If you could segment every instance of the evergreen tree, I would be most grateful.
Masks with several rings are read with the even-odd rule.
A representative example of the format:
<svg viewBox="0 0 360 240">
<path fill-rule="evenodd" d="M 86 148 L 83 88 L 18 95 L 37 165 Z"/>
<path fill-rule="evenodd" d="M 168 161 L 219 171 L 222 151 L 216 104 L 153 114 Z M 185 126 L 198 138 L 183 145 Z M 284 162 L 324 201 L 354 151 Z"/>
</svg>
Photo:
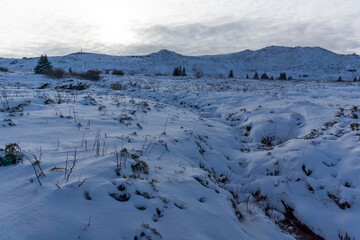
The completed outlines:
<svg viewBox="0 0 360 240">
<path fill-rule="evenodd" d="M 72 72 L 72 68 L 70 67 L 68 71 L 71 75 Z"/>
<path fill-rule="evenodd" d="M 34 69 L 35 74 L 44 74 L 48 72 L 51 72 L 53 68 L 51 64 L 46 55 L 41 55 L 35 68 Z"/>
<path fill-rule="evenodd" d="M 247 73 L 246 78 L 247 79 L 249 79 L 249 75 Z"/>
<path fill-rule="evenodd" d="M 183 68 L 180 66 L 176 67 L 175 67 L 173 71 L 173 76 L 188 76 L 186 75 L 186 71 L 185 67 Z"/>
<path fill-rule="evenodd" d="M 340 75 L 337 81 L 342 81 L 342 77 Z"/>
<path fill-rule="evenodd" d="M 267 79 L 265 80 L 269 79 L 269 78 L 266 73 L 264 73 L 261 75 L 261 79 Z"/>
<path fill-rule="evenodd" d="M 177 67 L 175 67 L 173 71 L 173 76 L 179 76 L 179 68 Z"/>
<path fill-rule="evenodd" d="M 258 73 L 256 71 L 253 78 L 254 79 L 259 79 Z"/>
<path fill-rule="evenodd" d="M 354 80 L 354 82 L 357 81 L 357 79 L 355 75 L 353 82 Z"/>
<path fill-rule="evenodd" d="M 184 67 L 183 66 L 182 74 L 180 75 L 185 76 L 187 76 L 186 72 L 186 68 Z"/>
<path fill-rule="evenodd" d="M 281 74 L 280 72 L 279 80 L 286 80 L 287 79 L 286 74 L 287 73 L 283 72 Z"/>
<path fill-rule="evenodd" d="M 234 77 L 233 70 L 230 70 L 229 73 L 229 78 L 233 78 Z"/>
</svg>

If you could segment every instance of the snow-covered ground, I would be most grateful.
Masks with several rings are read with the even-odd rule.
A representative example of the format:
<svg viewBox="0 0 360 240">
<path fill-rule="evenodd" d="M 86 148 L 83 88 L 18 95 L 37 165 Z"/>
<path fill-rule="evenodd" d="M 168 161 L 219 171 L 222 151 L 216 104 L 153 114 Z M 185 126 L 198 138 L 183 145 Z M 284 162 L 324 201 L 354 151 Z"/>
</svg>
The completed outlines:
<svg viewBox="0 0 360 240">
<path fill-rule="evenodd" d="M 104 74 L 98 83 L 71 78 L 55 80 L 16 69 L 15 73 L 0 73 L 0 122 L 0 149 L 11 143 L 16 143 L 22 148 L 23 160 L 20 164 L 0 168 L 0 239 L 295 239 L 360 239 L 360 119 L 360 87 L 359 82 L 249 80 L 237 78 L 203 77 L 205 78 L 134 75 L 116 76 Z M 74 86 L 85 86 L 84 91 L 70 90 Z M 37 180 L 33 166 L 41 176 Z M 43 175 L 35 160 L 39 160 Z"/>
</svg>

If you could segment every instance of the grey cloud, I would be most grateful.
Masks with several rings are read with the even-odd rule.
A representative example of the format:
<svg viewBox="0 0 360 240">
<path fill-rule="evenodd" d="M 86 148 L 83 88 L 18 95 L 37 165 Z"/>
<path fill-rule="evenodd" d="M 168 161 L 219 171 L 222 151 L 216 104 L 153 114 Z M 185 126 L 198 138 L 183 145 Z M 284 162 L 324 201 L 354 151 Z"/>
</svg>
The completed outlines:
<svg viewBox="0 0 360 240">
<path fill-rule="evenodd" d="M 143 29 L 138 29 L 138 34 L 142 42 L 135 45 L 128 46 L 127 51 L 132 52 L 150 52 L 165 48 L 189 55 L 217 54 L 229 52 L 234 52 L 250 48 L 255 49 L 271 45 L 298 46 L 320 46 L 339 53 L 349 53 L 353 50 L 359 48 L 360 44 L 359 40 L 360 38 L 358 31 L 356 31 L 357 26 L 356 22 L 350 23 L 349 22 L 337 23 L 337 27 L 332 25 L 327 22 L 291 22 L 273 21 L 261 19 L 245 19 L 224 24 L 192 24 L 177 26 L 158 25 Z"/>
<path fill-rule="evenodd" d="M 41 24 L 34 26 L 31 30 L 32 34 L 28 35 L 20 35 L 10 41 L 6 44 L 3 44 L 3 48 L 0 51 L 0 55 L 7 58 L 6 54 L 17 57 L 28 56 L 26 57 L 38 56 L 42 54 L 47 54 L 52 56 L 57 55 L 62 55 L 79 51 L 82 48 L 87 49 L 88 51 L 96 49 L 103 50 L 107 48 L 96 41 L 97 35 L 97 31 L 96 27 L 76 22 L 69 21 L 63 20 L 65 21 L 41 25 Z"/>
<path fill-rule="evenodd" d="M 55 26 L 43 26 L 36 29 L 34 36 L 44 36 L 39 38 L 33 38 L 23 43 L 20 39 L 2 48 L 9 52 L 22 55 L 16 57 L 29 56 L 37 56 L 45 53 L 49 55 L 63 55 L 78 51 L 81 47 L 84 51 L 117 55 L 132 55 L 147 54 L 165 48 L 182 54 L 189 55 L 219 54 L 239 51 L 247 49 L 257 49 L 271 45 L 294 46 L 320 46 L 339 53 L 351 53 L 356 50 L 360 51 L 360 34 L 356 27 L 360 24 L 358 19 L 347 22 L 326 22 L 322 21 L 308 22 L 287 22 L 265 18 L 258 18 L 254 19 L 244 19 L 217 25 L 225 19 L 219 19 L 211 23 L 197 23 L 173 26 L 165 25 L 157 25 L 135 29 L 139 41 L 129 45 L 119 44 L 105 44 L 98 41 L 98 30 L 93 26 L 70 22 L 62 22 Z"/>
</svg>

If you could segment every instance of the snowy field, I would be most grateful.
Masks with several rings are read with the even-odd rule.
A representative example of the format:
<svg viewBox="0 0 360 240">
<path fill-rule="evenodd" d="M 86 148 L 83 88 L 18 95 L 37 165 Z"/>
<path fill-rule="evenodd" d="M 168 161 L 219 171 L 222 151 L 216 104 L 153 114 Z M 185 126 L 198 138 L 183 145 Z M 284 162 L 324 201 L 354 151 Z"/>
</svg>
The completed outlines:
<svg viewBox="0 0 360 240">
<path fill-rule="evenodd" d="M 20 163 L 0 168 L 0 239 L 236 239 L 360 239 L 360 82 L 311 81 L 267 81 L 208 77 L 202 78 L 159 76 L 121 76 L 103 75 L 100 81 L 94 82 L 72 78 L 55 80 L 24 72 L 0 73 L 0 149 L 11 143 L 17 143 L 24 158 Z"/>
</svg>

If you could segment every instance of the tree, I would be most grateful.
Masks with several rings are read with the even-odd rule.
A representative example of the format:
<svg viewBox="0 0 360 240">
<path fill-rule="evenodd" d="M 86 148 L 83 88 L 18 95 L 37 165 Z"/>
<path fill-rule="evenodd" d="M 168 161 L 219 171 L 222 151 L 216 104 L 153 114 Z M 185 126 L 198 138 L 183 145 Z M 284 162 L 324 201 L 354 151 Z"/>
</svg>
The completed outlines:
<svg viewBox="0 0 360 240">
<path fill-rule="evenodd" d="M 233 70 L 230 70 L 229 73 L 229 78 L 233 78 L 234 77 Z"/>
<path fill-rule="evenodd" d="M 258 73 L 256 71 L 253 78 L 254 79 L 259 79 Z"/>
<path fill-rule="evenodd" d="M 185 67 L 183 68 L 180 66 L 176 67 L 175 67 L 173 71 L 173 76 L 187 76 Z"/>
<path fill-rule="evenodd" d="M 268 80 L 269 78 L 266 73 L 264 73 L 261 75 L 261 79 L 263 79 Z"/>
<path fill-rule="evenodd" d="M 180 75 L 185 76 L 187 76 L 186 72 L 186 68 L 184 67 L 183 66 L 182 74 Z"/>
<path fill-rule="evenodd" d="M 357 81 L 356 75 L 353 80 L 354 82 Z"/>
<path fill-rule="evenodd" d="M 173 76 L 180 76 L 181 74 L 181 69 L 179 67 L 175 67 L 173 71 Z"/>
<path fill-rule="evenodd" d="M 340 75 L 337 81 L 342 81 L 342 77 Z"/>
<path fill-rule="evenodd" d="M 247 79 L 249 79 L 249 75 L 247 73 L 246 78 Z"/>
<path fill-rule="evenodd" d="M 41 55 L 35 68 L 34 69 L 35 74 L 43 74 L 48 73 L 52 71 L 53 67 L 48 59 L 46 55 Z"/>
<path fill-rule="evenodd" d="M 287 78 L 286 74 L 287 73 L 283 72 L 281 74 L 280 72 L 279 80 L 286 80 Z"/>
</svg>

